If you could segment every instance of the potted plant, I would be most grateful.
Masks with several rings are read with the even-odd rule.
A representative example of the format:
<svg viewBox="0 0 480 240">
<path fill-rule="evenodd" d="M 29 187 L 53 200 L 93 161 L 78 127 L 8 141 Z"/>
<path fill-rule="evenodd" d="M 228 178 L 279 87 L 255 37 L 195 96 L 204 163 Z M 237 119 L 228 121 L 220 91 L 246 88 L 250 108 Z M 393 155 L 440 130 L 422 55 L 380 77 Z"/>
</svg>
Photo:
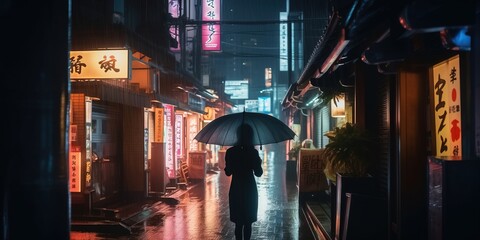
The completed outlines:
<svg viewBox="0 0 480 240">
<path fill-rule="evenodd" d="M 326 133 L 325 135 L 329 138 L 329 142 L 325 147 L 322 155 L 326 162 L 325 173 L 328 179 L 332 181 L 336 181 L 336 173 L 348 174 L 352 176 L 366 176 L 372 163 L 372 157 L 370 156 L 373 142 L 368 132 L 354 124 L 348 122 L 341 127 L 337 127 L 332 131 Z"/>
<path fill-rule="evenodd" d="M 375 188 L 375 183 L 373 178 L 369 175 L 369 171 L 372 166 L 374 158 L 372 154 L 373 145 L 372 136 L 365 130 L 352 123 L 347 123 L 341 127 L 337 127 L 332 131 L 326 133 L 325 135 L 329 138 L 330 142 L 326 145 L 322 153 L 323 159 L 327 162 L 324 171 L 326 176 L 331 182 L 330 188 L 332 199 L 331 205 L 332 209 L 332 215 L 331 232 L 334 233 L 336 239 L 342 239 L 342 232 L 344 224 L 346 193 L 360 193 L 369 194 L 373 192 Z"/>
</svg>

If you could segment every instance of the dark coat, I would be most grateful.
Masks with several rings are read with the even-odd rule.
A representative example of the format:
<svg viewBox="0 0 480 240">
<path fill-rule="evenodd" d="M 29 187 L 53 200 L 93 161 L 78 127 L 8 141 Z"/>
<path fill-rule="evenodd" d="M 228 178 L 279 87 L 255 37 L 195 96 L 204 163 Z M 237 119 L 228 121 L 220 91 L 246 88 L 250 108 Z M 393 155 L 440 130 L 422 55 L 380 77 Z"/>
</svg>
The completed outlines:
<svg viewBox="0 0 480 240">
<path fill-rule="evenodd" d="M 261 166 L 262 161 L 257 150 L 253 146 L 247 147 L 235 146 L 228 149 L 226 152 L 225 160 L 226 160 L 225 174 L 232 177 L 229 194 L 230 221 L 237 223 L 251 223 L 257 221 L 258 201 L 258 194 L 256 181 L 253 175 L 259 177 L 263 174 L 263 170 Z"/>
</svg>

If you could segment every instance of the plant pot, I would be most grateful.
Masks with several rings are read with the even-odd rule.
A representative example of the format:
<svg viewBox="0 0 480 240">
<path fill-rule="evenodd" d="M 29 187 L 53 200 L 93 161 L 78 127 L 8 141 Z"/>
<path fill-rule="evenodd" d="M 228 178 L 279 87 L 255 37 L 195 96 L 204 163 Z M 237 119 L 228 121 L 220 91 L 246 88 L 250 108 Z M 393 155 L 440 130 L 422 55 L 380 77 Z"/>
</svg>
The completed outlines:
<svg viewBox="0 0 480 240">
<path fill-rule="evenodd" d="M 337 176 L 335 186 L 336 186 L 335 209 L 335 215 L 332 215 L 332 232 L 335 234 L 334 239 L 342 239 L 342 231 L 344 228 L 345 221 L 344 220 L 345 216 L 346 202 L 346 193 L 371 194 L 375 194 L 375 190 L 376 188 L 374 178 L 370 176 L 361 177 L 353 176 L 346 174 L 337 173 L 336 176 Z"/>
</svg>

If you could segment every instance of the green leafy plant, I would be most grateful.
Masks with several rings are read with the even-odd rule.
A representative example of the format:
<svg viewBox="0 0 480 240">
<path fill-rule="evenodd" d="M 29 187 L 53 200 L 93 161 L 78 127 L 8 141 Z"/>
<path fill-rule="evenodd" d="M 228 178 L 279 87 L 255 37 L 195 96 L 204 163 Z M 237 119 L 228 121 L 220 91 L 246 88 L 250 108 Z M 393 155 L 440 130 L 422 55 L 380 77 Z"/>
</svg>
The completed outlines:
<svg viewBox="0 0 480 240">
<path fill-rule="evenodd" d="M 363 129 L 351 123 L 347 123 L 341 127 L 337 127 L 332 131 L 328 132 L 325 134 L 330 140 L 323 151 L 322 155 L 326 162 L 326 167 L 324 171 L 326 175 L 330 180 L 335 181 L 337 172 L 347 174 L 354 176 L 366 176 L 372 164 L 373 160 L 371 155 L 373 146 L 372 145 L 373 141 L 369 133 Z"/>
<path fill-rule="evenodd" d="M 327 79 L 330 81 L 324 80 L 326 81 L 317 81 L 319 82 L 314 85 L 318 87 L 319 87 L 321 94 L 320 92 L 320 97 L 322 100 L 321 106 L 326 106 L 324 105 L 330 104 L 331 100 L 333 100 L 336 106 L 338 100 L 338 96 L 341 94 L 345 94 L 348 90 L 346 87 L 341 84 L 339 80 Z"/>
</svg>

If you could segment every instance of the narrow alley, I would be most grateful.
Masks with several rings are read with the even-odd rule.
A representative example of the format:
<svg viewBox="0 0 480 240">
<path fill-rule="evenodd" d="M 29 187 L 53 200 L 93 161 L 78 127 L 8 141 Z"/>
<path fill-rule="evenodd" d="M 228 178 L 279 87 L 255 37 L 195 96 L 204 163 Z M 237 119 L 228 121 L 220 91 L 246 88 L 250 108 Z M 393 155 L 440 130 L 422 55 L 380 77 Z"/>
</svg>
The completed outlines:
<svg viewBox="0 0 480 240">
<path fill-rule="evenodd" d="M 220 239 L 234 239 L 234 224 L 229 220 L 228 193 L 231 178 L 226 176 L 223 171 L 209 171 L 204 182 L 197 183 L 189 187 L 187 191 L 181 190 L 172 196 L 179 200 L 177 205 L 160 204 L 158 208 L 159 214 L 135 225 L 131 234 L 121 234 L 82 232 L 71 232 L 71 239 L 75 240 L 96 239 L 173 239 L 178 240 L 203 239 L 207 240 Z M 263 161 L 264 174 L 257 179 L 259 195 L 258 221 L 252 225 L 252 239 L 281 239 L 286 240 L 313 239 L 311 232 L 302 211 L 299 207 L 298 191 L 295 181 L 287 180 L 285 172 L 284 142 L 265 146 L 259 151 Z"/>
</svg>

